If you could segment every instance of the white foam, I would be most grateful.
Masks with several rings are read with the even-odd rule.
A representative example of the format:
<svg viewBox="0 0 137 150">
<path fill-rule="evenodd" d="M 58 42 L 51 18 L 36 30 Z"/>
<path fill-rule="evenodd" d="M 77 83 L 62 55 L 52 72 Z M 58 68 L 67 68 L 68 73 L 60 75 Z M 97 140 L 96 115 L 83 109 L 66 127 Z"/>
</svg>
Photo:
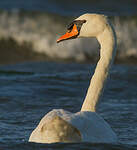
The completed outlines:
<svg viewBox="0 0 137 150">
<path fill-rule="evenodd" d="M 57 44 L 56 41 L 58 37 L 66 31 L 66 27 L 64 25 L 66 21 L 66 19 L 62 18 L 61 20 L 60 17 L 56 17 L 51 15 L 45 14 L 41 14 L 41 12 L 38 16 L 37 13 L 31 16 L 29 13 L 16 12 L 10 13 L 6 12 L 2 12 L 0 15 L 1 24 L 0 25 L 0 37 L 3 38 L 7 38 L 11 37 L 15 39 L 19 44 L 23 43 L 24 41 L 27 42 L 31 43 L 33 50 L 37 52 L 46 54 L 49 58 L 55 59 L 63 59 L 63 60 L 67 59 L 72 59 L 76 61 L 86 61 L 89 59 L 93 60 L 92 59 L 96 60 L 98 56 L 98 49 L 99 45 L 95 39 L 85 39 L 71 40 L 67 41 Z M 119 17 L 115 17 L 113 20 L 115 29 L 117 34 L 118 44 L 117 58 L 120 60 L 123 59 L 128 59 L 128 57 L 137 57 L 137 41 L 137 33 L 137 29 L 136 20 L 134 19 L 130 19 L 124 20 Z"/>
</svg>

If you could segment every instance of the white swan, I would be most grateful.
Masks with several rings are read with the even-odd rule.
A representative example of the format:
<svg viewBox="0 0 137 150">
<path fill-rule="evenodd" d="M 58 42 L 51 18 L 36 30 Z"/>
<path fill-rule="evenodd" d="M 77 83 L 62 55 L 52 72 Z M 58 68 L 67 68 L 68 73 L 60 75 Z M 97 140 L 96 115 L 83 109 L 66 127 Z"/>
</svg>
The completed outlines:
<svg viewBox="0 0 137 150">
<path fill-rule="evenodd" d="M 57 40 L 57 42 L 73 38 L 84 37 L 96 37 L 99 42 L 101 47 L 100 54 L 100 58 L 95 70 L 95 72 L 91 80 L 87 93 L 86 97 L 83 104 L 80 112 L 75 113 L 71 113 L 67 111 L 60 109 L 55 109 L 50 112 L 43 117 L 39 124 L 36 128 L 32 133 L 28 141 L 42 143 L 65 142 L 78 142 L 82 141 L 86 142 L 105 143 L 111 143 L 117 141 L 117 137 L 110 127 L 106 121 L 95 112 L 97 104 L 102 94 L 104 85 L 108 75 L 110 67 L 113 61 L 115 55 L 116 45 L 116 40 L 115 33 L 111 25 L 108 20 L 104 15 L 94 14 L 84 14 L 72 22 L 68 27 L 68 32 Z"/>
</svg>

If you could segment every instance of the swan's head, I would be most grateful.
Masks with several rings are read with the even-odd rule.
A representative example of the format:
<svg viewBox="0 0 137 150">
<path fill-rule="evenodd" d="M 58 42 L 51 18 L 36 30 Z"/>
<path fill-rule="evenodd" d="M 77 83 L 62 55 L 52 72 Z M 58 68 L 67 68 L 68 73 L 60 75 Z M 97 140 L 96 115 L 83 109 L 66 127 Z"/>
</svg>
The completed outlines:
<svg viewBox="0 0 137 150">
<path fill-rule="evenodd" d="M 96 37 L 103 32 L 105 28 L 108 24 L 108 22 L 106 16 L 97 14 L 86 14 L 82 15 L 73 21 L 73 22 L 68 25 L 67 29 L 68 31 L 56 41 L 59 42 L 64 40 L 73 39 L 81 37 Z"/>
</svg>

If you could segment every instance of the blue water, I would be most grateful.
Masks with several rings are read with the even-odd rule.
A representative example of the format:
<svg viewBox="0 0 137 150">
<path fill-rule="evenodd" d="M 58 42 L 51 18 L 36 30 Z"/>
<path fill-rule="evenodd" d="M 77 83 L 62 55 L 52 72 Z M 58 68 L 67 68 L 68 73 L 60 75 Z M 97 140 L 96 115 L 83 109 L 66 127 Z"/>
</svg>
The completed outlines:
<svg viewBox="0 0 137 150">
<path fill-rule="evenodd" d="M 137 1 L 133 0 L 108 0 L 110 1 L 106 0 L 84 0 L 71 0 L 67 1 L 63 0 L 25 0 L 21 1 L 17 0 L 1 0 L 0 3 L 0 9 L 13 10 L 13 9 L 16 10 L 22 9 L 27 10 L 33 10 L 42 11 L 64 15 L 71 15 L 76 16 L 86 12 L 95 13 L 95 12 L 104 13 L 108 15 L 130 15 L 137 14 Z"/>
<path fill-rule="evenodd" d="M 55 108 L 62 108 L 72 112 L 76 112 L 80 110 L 83 100 L 86 94 L 90 79 L 94 71 L 95 65 L 87 64 L 79 64 L 73 63 L 69 64 L 48 62 L 37 62 L 33 63 L 27 63 L 12 65 L 1 66 L 0 69 L 0 128 L 0 147 L 7 150 L 14 149 L 49 149 L 61 149 L 65 150 L 70 149 L 96 149 L 100 150 L 123 149 L 136 149 L 137 145 L 137 102 L 136 103 L 137 95 L 137 66 L 121 65 L 114 65 L 111 70 L 110 77 L 107 84 L 103 97 L 100 104 L 98 108 L 98 112 L 110 125 L 116 133 L 119 139 L 119 143 L 115 145 L 97 144 L 90 143 L 62 144 L 63 143 L 55 144 L 43 144 L 27 143 L 29 136 L 34 128 L 36 127 L 40 120 L 46 113 Z"/>
</svg>

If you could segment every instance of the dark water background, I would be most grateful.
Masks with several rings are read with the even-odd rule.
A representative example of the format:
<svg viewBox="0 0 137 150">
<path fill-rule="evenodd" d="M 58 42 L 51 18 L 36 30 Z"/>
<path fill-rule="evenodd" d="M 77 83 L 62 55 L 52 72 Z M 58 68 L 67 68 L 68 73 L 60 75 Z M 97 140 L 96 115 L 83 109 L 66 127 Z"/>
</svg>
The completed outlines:
<svg viewBox="0 0 137 150">
<path fill-rule="evenodd" d="M 108 149 L 130 149 L 136 148 L 137 144 L 137 101 L 136 103 L 137 95 L 137 66 L 119 65 L 114 65 L 111 71 L 110 79 L 109 80 L 102 100 L 98 109 L 99 114 L 109 123 L 118 136 L 119 140 L 119 144 L 117 145 L 92 144 L 88 143 L 76 144 L 42 144 L 44 145 L 29 143 L 27 142 L 30 134 L 35 127 L 43 116 L 49 111 L 55 108 L 62 108 L 69 111 L 74 112 L 79 111 L 83 101 L 89 82 L 91 76 L 93 72 L 95 65 L 87 64 L 77 64 L 75 63 L 69 64 L 45 62 L 41 63 L 28 63 L 13 65 L 1 66 L 0 69 L 0 109 L 0 132 L 1 141 L 0 147 L 8 149 L 18 149 L 18 145 L 20 149 L 35 149 L 33 148 L 42 149 L 88 149 L 97 149 L 101 150 Z"/>
<path fill-rule="evenodd" d="M 91 12 L 96 12 L 105 13 L 113 15 L 130 15 L 137 14 L 137 1 L 135 0 L 93 0 L 71 0 L 67 1 L 63 0 L 28 0 L 30 1 L 26 0 L 21 1 L 15 0 L 9 1 L 11 0 L 1 0 L 0 3 L 0 8 L 2 9 L 11 10 L 16 9 L 14 10 L 22 9 L 32 11 L 32 10 L 43 11 L 53 13 L 57 13 L 63 15 L 73 15 L 77 16 L 83 13 L 88 12 L 93 13 Z"/>
<path fill-rule="evenodd" d="M 33 150 L 37 149 L 50 150 L 130 150 L 137 149 L 137 66 L 133 65 L 137 58 L 137 41 L 137 27 L 136 23 L 137 18 L 131 16 L 136 16 L 137 12 L 137 0 L 97 0 L 74 0 L 67 1 L 63 0 L 26 0 L 22 1 L 16 0 L 0 0 L 0 19 L 1 20 L 0 27 L 0 64 L 4 64 L 0 66 L 0 149 L 9 150 L 22 150 L 26 149 Z M 114 145 L 110 144 L 83 143 L 65 144 L 61 143 L 49 144 L 42 144 L 28 143 L 28 139 L 31 132 L 36 127 L 40 120 L 46 113 L 55 108 L 62 108 L 72 112 L 76 112 L 79 111 L 86 93 L 89 83 L 89 81 L 94 71 L 95 65 L 91 64 L 81 64 L 72 62 L 75 60 L 87 60 L 86 56 L 92 55 L 88 59 L 91 59 L 95 57 L 97 47 L 94 41 L 91 44 L 92 48 L 89 45 L 90 40 L 84 41 L 73 41 L 60 45 L 56 45 L 56 40 L 59 33 L 63 33 L 66 25 L 73 17 L 86 12 L 95 12 L 102 13 L 115 17 L 111 19 L 114 23 L 118 38 L 118 54 L 117 59 L 121 60 L 125 59 L 126 64 L 117 64 L 112 67 L 109 80 L 105 90 L 104 95 L 98 109 L 98 113 L 107 121 L 116 133 L 119 139 L 119 143 Z M 18 62 L 31 61 L 35 61 L 54 60 L 54 62 L 26 62 L 21 64 Z M 64 59 L 70 60 L 68 64 L 63 62 L 57 63 L 55 61 Z M 31 51 L 33 46 L 32 42 L 35 47 L 35 51 Z M 129 63 L 133 60 L 132 65 Z M 85 48 L 87 53 L 85 56 Z M 12 65 L 9 63 L 17 63 Z M 40 56 L 39 54 L 35 52 L 40 52 Z"/>
</svg>

